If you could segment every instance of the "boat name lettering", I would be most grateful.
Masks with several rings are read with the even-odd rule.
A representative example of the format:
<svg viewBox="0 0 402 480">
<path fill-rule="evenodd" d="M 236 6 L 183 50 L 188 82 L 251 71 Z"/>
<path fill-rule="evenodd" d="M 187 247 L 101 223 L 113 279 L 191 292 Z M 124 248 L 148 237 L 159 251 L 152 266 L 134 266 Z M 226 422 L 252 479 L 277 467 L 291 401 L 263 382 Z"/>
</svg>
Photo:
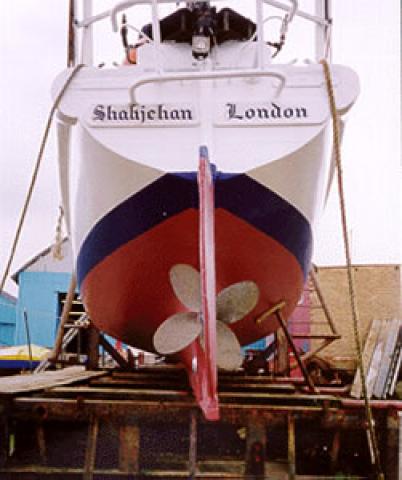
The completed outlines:
<svg viewBox="0 0 402 480">
<path fill-rule="evenodd" d="M 127 105 L 125 106 L 98 104 L 92 110 L 89 122 L 92 126 L 109 126 L 113 125 L 124 126 L 142 126 L 163 125 L 170 124 L 175 126 L 179 124 L 193 124 L 196 120 L 196 114 L 193 107 L 189 105 L 166 105 L 162 104 L 154 105 Z"/>
<path fill-rule="evenodd" d="M 308 112 L 306 107 L 288 107 L 290 106 L 285 107 L 272 102 L 268 105 L 264 106 L 253 106 L 253 107 L 235 104 L 236 103 L 226 103 L 227 108 L 226 115 L 227 120 L 241 120 L 245 121 L 250 120 L 271 120 L 279 119 L 277 120 L 286 119 L 308 119 Z"/>
</svg>

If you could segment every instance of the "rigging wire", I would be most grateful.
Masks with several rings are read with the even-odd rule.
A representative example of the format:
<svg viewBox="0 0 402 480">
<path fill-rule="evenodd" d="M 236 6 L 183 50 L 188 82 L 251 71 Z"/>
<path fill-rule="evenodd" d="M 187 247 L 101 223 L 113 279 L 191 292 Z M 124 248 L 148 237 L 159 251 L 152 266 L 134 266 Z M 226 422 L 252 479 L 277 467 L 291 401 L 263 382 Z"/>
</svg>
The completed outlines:
<svg viewBox="0 0 402 480">
<path fill-rule="evenodd" d="M 369 446 L 373 456 L 373 463 L 375 468 L 377 480 L 384 480 L 384 475 L 382 471 L 378 444 L 375 429 L 372 411 L 367 390 L 365 368 L 363 363 L 362 342 L 360 332 L 360 321 L 357 307 L 356 296 L 351 257 L 349 237 L 347 225 L 346 206 L 344 187 L 340 142 L 339 120 L 336 107 L 335 98 L 330 69 L 327 60 L 320 61 L 323 67 L 329 103 L 332 119 L 333 137 L 335 158 L 337 170 L 337 177 L 342 225 L 345 258 L 346 256 L 349 294 L 352 314 L 353 326 L 356 352 L 358 359 L 358 366 L 361 379 L 367 422 Z"/>
<path fill-rule="evenodd" d="M 28 209 L 36 183 L 39 171 L 42 161 L 45 148 L 48 138 L 55 113 L 59 105 L 61 100 L 70 84 L 74 78 L 83 66 L 83 64 L 80 64 L 73 68 L 70 74 L 65 82 L 53 104 L 49 114 L 37 157 L 27 194 L 24 203 L 10 252 L 4 273 L 3 274 L 0 285 L 0 295 L 4 290 L 6 280 L 9 274 L 21 233 Z"/>
</svg>

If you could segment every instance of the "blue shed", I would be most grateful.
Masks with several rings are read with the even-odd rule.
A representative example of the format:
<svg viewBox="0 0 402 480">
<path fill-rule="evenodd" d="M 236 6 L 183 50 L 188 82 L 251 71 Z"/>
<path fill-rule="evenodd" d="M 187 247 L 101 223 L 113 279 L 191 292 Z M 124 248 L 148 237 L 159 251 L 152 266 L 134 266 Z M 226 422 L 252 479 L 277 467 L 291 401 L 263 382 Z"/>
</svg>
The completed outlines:
<svg viewBox="0 0 402 480">
<path fill-rule="evenodd" d="M 15 344 L 18 345 L 27 343 L 27 327 L 24 318 L 26 315 L 31 343 L 51 348 L 54 343 L 55 337 L 60 318 L 62 303 L 69 286 L 73 262 L 70 244 L 66 239 L 62 244 L 60 258 L 55 258 L 52 248 L 48 248 L 32 259 L 14 274 L 13 278 L 19 286 L 19 292 L 16 310 Z"/>
<path fill-rule="evenodd" d="M 16 307 L 17 299 L 13 296 L 3 291 L 0 296 L 0 346 L 10 346 L 14 345 L 15 334 L 16 326 Z"/>
</svg>

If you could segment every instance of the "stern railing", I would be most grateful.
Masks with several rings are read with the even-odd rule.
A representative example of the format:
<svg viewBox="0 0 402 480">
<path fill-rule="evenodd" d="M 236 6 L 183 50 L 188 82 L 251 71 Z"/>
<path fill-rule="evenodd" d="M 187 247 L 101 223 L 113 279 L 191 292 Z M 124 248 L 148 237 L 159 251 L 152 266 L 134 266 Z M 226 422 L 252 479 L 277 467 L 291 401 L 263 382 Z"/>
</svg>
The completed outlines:
<svg viewBox="0 0 402 480">
<path fill-rule="evenodd" d="M 296 16 L 316 24 L 316 59 L 328 58 L 330 50 L 331 28 L 332 23 L 331 14 L 331 0 L 316 0 L 316 13 L 312 14 L 300 9 L 298 0 L 288 0 L 288 4 L 278 0 L 255 0 L 258 50 L 258 70 L 265 70 L 264 61 L 265 57 L 266 43 L 264 36 L 264 25 L 266 21 L 264 17 L 264 5 L 268 5 L 286 12 L 283 22 L 282 31 L 286 32 L 289 25 Z M 153 36 L 152 45 L 155 50 L 156 70 L 162 72 L 160 57 L 161 36 L 158 11 L 158 4 L 165 4 L 193 3 L 197 0 L 180 1 L 174 0 L 124 0 L 119 2 L 112 8 L 93 16 L 92 0 L 83 0 L 83 19 L 74 21 L 75 28 L 82 30 L 79 64 L 93 65 L 93 47 L 92 28 L 95 23 L 108 18 L 111 20 L 113 31 L 118 32 L 118 14 L 123 12 L 135 6 L 144 5 L 150 5 L 152 10 L 152 18 Z M 224 0 L 213 0 L 219 2 Z"/>
</svg>

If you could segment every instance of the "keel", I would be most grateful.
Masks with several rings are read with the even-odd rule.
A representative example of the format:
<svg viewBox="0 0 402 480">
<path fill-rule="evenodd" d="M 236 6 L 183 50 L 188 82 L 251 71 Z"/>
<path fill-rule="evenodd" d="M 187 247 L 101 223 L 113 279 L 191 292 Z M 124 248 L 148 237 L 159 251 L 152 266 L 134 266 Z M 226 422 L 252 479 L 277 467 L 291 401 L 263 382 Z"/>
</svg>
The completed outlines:
<svg viewBox="0 0 402 480">
<path fill-rule="evenodd" d="M 197 401 L 205 416 L 209 420 L 219 420 L 219 409 L 217 392 L 216 315 L 216 279 L 215 266 L 214 203 L 214 188 L 207 148 L 200 147 L 200 159 L 198 175 L 199 207 L 199 246 L 201 289 L 201 314 L 203 323 L 204 349 L 198 349 L 195 365 L 190 375 L 190 379 Z"/>
</svg>

